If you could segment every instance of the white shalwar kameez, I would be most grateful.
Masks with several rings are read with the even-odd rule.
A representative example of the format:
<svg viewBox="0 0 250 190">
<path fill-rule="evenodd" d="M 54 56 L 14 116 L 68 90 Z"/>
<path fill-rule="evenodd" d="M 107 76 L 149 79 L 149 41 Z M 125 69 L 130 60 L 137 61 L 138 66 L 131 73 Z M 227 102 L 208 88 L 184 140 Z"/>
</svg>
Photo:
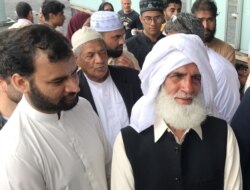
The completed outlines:
<svg viewBox="0 0 250 190">
<path fill-rule="evenodd" d="M 116 137 L 122 128 L 128 126 L 129 122 L 129 120 L 127 110 L 123 99 L 121 95 L 113 81 L 110 75 L 107 78 L 104 82 L 99 83 L 92 81 L 85 75 L 89 85 L 95 104 L 98 114 L 102 123 L 103 128 L 105 132 L 107 138 L 111 146 L 113 146 Z"/>
<path fill-rule="evenodd" d="M 80 98 L 78 104 L 72 109 L 68 111 L 62 111 L 59 119 L 57 114 L 45 114 L 34 109 L 27 101 L 24 96 L 0 134 L 0 190 L 95 190 L 107 190 L 107 182 L 106 173 L 109 169 L 110 163 L 110 150 L 104 134 L 101 129 L 99 120 L 97 116 L 94 112 L 90 104 L 84 99 Z"/>
</svg>

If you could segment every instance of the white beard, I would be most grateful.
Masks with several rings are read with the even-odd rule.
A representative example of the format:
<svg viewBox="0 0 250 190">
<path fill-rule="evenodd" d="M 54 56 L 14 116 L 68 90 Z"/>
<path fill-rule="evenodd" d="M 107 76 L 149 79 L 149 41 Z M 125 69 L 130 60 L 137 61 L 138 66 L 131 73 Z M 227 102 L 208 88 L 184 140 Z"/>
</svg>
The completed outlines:
<svg viewBox="0 0 250 190">
<path fill-rule="evenodd" d="M 193 97 L 193 102 L 189 105 L 183 105 L 176 102 L 174 98 L 177 95 L 168 95 L 163 87 L 162 86 L 157 97 L 156 102 L 155 108 L 156 112 L 156 118 L 161 118 L 168 124 L 172 127 L 176 129 L 190 129 L 198 126 L 205 120 L 206 116 L 206 111 L 204 106 L 202 102 L 202 98 L 200 94 L 196 97 Z"/>
</svg>

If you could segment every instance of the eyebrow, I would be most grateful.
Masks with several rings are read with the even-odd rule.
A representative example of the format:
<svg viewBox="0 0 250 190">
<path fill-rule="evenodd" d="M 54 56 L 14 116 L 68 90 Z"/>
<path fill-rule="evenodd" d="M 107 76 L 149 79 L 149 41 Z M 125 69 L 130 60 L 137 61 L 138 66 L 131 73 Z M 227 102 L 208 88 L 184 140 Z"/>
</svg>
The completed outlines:
<svg viewBox="0 0 250 190">
<path fill-rule="evenodd" d="M 68 79 L 68 75 L 66 76 L 62 76 L 57 78 L 51 79 L 53 80 L 48 81 L 48 83 L 53 83 L 58 81 L 62 81 L 66 79 L 67 77 Z M 77 65 L 76 67 L 72 73 L 71 72 L 70 76 L 76 73 L 78 69 Z"/>
</svg>

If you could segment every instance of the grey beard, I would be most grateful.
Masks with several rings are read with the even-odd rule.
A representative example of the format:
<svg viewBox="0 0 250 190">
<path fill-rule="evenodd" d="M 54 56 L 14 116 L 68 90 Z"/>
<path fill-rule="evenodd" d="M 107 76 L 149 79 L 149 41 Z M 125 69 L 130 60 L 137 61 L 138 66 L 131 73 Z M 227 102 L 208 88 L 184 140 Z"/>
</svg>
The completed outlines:
<svg viewBox="0 0 250 190">
<path fill-rule="evenodd" d="M 202 99 L 200 94 L 196 97 L 193 98 L 193 100 L 192 104 L 188 105 L 182 105 L 176 102 L 173 95 L 167 95 L 167 94 L 164 88 L 162 87 L 157 97 L 155 108 L 156 112 L 156 116 L 157 118 L 161 118 L 168 124 L 172 127 L 176 129 L 189 129 L 200 126 L 201 123 L 205 120 L 206 116 L 206 111 L 204 106 L 202 102 Z"/>
</svg>

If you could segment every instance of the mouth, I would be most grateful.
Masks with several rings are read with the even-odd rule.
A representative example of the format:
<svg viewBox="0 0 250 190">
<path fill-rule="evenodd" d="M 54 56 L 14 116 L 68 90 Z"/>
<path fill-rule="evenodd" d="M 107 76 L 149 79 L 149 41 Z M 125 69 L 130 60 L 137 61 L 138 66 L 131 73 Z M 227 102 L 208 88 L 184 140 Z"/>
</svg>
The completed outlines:
<svg viewBox="0 0 250 190">
<path fill-rule="evenodd" d="M 184 105 L 188 105 L 192 104 L 193 100 L 193 98 L 180 98 L 176 97 L 175 99 L 177 103 Z"/>
</svg>

